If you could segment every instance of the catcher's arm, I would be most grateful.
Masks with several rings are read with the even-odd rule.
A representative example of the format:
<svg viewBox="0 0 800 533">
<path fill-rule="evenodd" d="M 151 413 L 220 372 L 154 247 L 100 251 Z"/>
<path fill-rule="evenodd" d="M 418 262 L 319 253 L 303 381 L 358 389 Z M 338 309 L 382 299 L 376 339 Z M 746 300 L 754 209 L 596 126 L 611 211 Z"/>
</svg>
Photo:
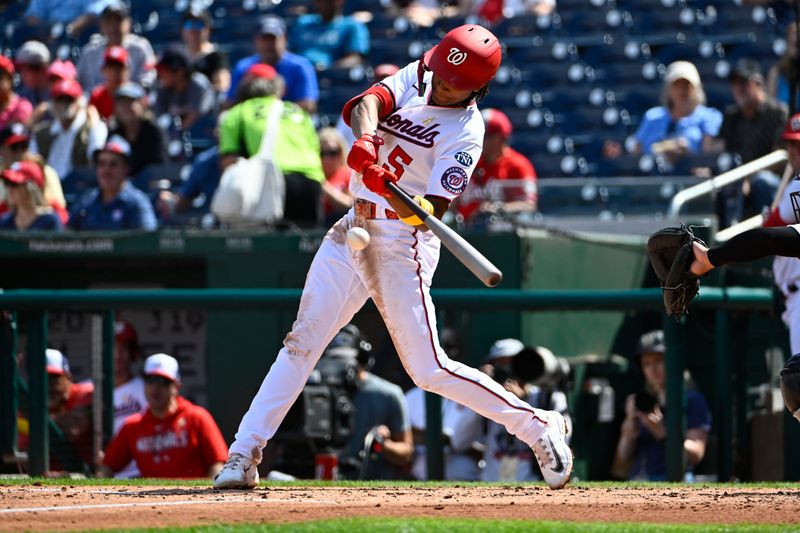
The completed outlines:
<svg viewBox="0 0 800 533">
<path fill-rule="evenodd" d="M 755 228 L 740 234 L 719 245 L 708 248 L 696 240 L 693 244 L 694 259 L 689 269 L 692 273 L 699 276 L 719 266 L 739 262 L 748 262 L 774 255 L 800 258 L 800 234 L 793 226 L 769 227 Z"/>
</svg>

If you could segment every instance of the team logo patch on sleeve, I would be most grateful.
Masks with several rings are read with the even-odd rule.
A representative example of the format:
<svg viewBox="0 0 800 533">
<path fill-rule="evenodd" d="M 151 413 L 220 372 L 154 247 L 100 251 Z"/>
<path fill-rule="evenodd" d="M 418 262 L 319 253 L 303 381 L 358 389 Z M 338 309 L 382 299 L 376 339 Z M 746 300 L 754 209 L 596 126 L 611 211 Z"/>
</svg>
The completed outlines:
<svg viewBox="0 0 800 533">
<path fill-rule="evenodd" d="M 450 167 L 442 175 L 441 181 L 443 188 L 453 194 L 460 194 L 465 190 L 468 180 L 468 176 L 465 170 L 459 167 Z"/>
<path fill-rule="evenodd" d="M 455 160 L 459 163 L 463 165 L 468 167 L 472 166 L 473 160 L 470 154 L 462 151 L 463 152 L 457 152 L 454 156 Z"/>
</svg>

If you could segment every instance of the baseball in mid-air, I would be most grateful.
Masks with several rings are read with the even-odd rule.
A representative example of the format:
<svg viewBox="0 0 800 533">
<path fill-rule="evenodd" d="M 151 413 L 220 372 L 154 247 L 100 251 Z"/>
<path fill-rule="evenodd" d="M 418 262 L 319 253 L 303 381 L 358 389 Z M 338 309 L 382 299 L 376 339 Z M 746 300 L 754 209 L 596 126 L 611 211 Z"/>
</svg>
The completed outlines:
<svg viewBox="0 0 800 533">
<path fill-rule="evenodd" d="M 350 248 L 355 251 L 360 251 L 367 247 L 370 243 L 370 235 L 364 228 L 356 226 L 349 229 L 346 236 L 347 243 Z"/>
</svg>

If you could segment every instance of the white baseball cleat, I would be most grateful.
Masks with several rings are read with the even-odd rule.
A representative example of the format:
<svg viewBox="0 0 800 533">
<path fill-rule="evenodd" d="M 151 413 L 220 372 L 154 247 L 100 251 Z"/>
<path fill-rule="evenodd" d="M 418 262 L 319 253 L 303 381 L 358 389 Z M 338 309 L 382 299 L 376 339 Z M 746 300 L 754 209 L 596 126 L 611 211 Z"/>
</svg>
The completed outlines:
<svg viewBox="0 0 800 533">
<path fill-rule="evenodd" d="M 218 489 L 253 489 L 259 484 L 259 476 L 257 468 L 258 463 L 251 458 L 239 453 L 231 453 L 223 468 L 215 477 L 213 483 L 213 488 Z"/>
<path fill-rule="evenodd" d="M 544 411 L 547 415 L 548 426 L 532 447 L 545 481 L 552 490 L 562 489 L 569 481 L 573 466 L 573 454 L 566 441 L 567 429 L 566 421 L 562 415 L 555 411 Z"/>
</svg>

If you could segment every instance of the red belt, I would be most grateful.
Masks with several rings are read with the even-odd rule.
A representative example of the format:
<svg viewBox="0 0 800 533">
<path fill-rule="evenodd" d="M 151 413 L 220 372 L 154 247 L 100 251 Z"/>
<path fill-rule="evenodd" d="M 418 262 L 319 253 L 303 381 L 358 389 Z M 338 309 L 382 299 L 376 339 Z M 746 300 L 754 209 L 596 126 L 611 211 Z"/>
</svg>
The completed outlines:
<svg viewBox="0 0 800 533">
<path fill-rule="evenodd" d="M 355 212 L 357 216 L 367 219 L 384 219 L 397 220 L 399 219 L 398 215 L 394 211 L 390 210 L 371 202 L 361 199 L 356 199 L 355 206 Z"/>
</svg>

